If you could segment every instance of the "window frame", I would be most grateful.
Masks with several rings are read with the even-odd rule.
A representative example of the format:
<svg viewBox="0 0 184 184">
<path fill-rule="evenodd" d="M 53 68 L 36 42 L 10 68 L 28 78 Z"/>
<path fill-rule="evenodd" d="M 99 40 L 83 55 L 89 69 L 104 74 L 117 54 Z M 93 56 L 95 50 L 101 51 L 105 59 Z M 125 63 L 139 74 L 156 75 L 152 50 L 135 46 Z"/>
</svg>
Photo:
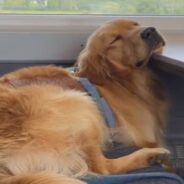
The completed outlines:
<svg viewBox="0 0 184 184">
<path fill-rule="evenodd" d="M 108 16 L 86 15 L 0 15 L 0 63 L 5 62 L 9 62 L 13 63 L 20 62 L 49 62 L 53 61 L 66 62 L 71 62 L 75 60 L 80 52 L 83 48 L 89 35 L 99 26 L 108 21 L 119 18 L 135 20 L 145 26 L 154 26 L 160 30 L 167 39 L 171 37 L 171 41 L 165 52 L 167 57 L 168 56 L 184 60 L 184 56 L 182 55 L 184 46 L 184 16 Z"/>
<path fill-rule="evenodd" d="M 52 32 L 57 31 L 61 32 L 64 31 L 76 32 L 80 31 L 89 32 L 93 31 L 97 27 L 105 22 L 115 19 L 121 19 L 119 18 L 127 19 L 131 19 L 141 23 L 146 26 L 155 26 L 160 30 L 165 32 L 174 33 L 184 33 L 184 16 L 117 16 L 85 15 L 15 15 L 0 15 L 0 31 L 17 32 L 23 32 L 27 31 L 32 32 Z"/>
</svg>

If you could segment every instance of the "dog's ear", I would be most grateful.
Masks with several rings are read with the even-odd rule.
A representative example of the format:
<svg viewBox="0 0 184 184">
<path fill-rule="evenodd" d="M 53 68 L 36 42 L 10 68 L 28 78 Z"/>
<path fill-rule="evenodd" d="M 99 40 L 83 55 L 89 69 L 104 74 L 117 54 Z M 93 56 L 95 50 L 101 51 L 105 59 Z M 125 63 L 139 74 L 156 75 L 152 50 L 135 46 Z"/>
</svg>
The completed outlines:
<svg viewBox="0 0 184 184">
<path fill-rule="evenodd" d="M 97 85 L 103 85 L 108 78 L 109 78 L 109 74 L 108 73 L 109 69 L 105 60 L 105 57 L 94 52 L 88 51 L 89 50 L 84 50 L 79 56 L 78 60 L 76 64 L 77 68 L 77 75 L 80 77 L 84 77 L 88 78 L 91 82 Z"/>
</svg>

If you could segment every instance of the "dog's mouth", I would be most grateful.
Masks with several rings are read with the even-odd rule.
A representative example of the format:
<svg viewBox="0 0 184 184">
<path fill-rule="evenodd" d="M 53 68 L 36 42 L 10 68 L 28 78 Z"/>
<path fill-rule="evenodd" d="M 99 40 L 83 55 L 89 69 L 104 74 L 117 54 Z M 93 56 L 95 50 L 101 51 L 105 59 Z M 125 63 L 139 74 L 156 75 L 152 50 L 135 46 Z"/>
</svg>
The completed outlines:
<svg viewBox="0 0 184 184">
<path fill-rule="evenodd" d="M 161 53 L 162 51 L 162 49 L 165 45 L 165 40 L 163 38 L 157 31 L 154 27 L 149 27 L 145 29 L 141 32 L 141 37 L 146 44 L 148 48 L 148 53 L 146 57 L 142 60 L 137 62 L 136 67 L 142 67 L 146 66 L 150 59 L 152 55 L 153 54 L 157 53 Z"/>
<path fill-rule="evenodd" d="M 147 65 L 145 63 L 147 62 L 143 60 L 141 62 L 140 60 L 137 64 L 136 62 L 136 67 L 140 68 L 144 66 L 145 65 Z"/>
</svg>

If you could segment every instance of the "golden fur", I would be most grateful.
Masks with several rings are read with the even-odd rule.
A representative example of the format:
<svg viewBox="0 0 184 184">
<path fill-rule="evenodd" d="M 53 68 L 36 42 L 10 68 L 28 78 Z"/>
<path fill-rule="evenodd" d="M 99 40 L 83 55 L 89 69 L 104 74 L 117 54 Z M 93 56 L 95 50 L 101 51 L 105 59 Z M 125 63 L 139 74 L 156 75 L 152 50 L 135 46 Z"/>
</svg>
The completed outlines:
<svg viewBox="0 0 184 184">
<path fill-rule="evenodd" d="M 155 162 L 166 161 L 166 156 L 170 153 L 163 147 L 162 133 L 165 122 L 165 113 L 166 105 L 164 96 L 158 81 L 145 65 L 152 53 L 158 51 L 163 45 L 158 45 L 154 50 L 150 50 L 147 45 L 140 37 L 140 32 L 143 28 L 133 21 L 118 20 L 106 24 L 93 33 L 89 39 L 85 48 L 80 55 L 77 64 L 77 71 L 75 76 L 71 74 L 63 68 L 48 66 L 26 68 L 3 76 L 0 80 L 0 184 L 43 184 L 84 183 L 76 178 L 88 173 L 105 174 L 111 174 L 126 173 L 132 170 L 146 167 L 150 165 L 150 161 Z M 104 119 L 95 102 L 85 93 L 83 88 L 79 82 L 78 77 L 86 77 L 93 82 L 110 105 L 115 115 L 118 125 L 118 129 L 114 130 L 110 130 L 105 126 Z M 102 152 L 106 149 L 106 145 L 112 142 L 110 133 L 114 132 L 116 141 L 122 142 L 128 145 L 134 145 L 143 148 L 133 153 L 116 159 L 109 159 L 104 156 Z M 144 60 L 144 66 L 140 67 L 136 67 L 137 62 Z"/>
</svg>

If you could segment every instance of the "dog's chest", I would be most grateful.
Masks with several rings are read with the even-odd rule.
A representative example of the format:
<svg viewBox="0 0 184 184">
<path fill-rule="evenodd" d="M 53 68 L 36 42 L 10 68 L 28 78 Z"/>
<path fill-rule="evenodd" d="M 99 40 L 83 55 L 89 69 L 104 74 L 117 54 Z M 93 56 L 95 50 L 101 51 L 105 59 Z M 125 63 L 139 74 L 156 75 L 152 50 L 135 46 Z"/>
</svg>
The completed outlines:
<svg viewBox="0 0 184 184">
<path fill-rule="evenodd" d="M 160 137 L 159 135 L 160 133 L 159 127 L 157 125 L 155 116 L 145 102 L 141 100 L 141 99 L 125 90 L 123 92 L 116 90 L 116 92 L 114 93 L 109 93 L 106 91 L 101 90 L 103 91 L 102 92 L 105 96 L 106 99 L 110 105 L 114 113 L 117 120 L 118 132 L 120 135 L 120 140 L 121 138 L 124 143 L 134 143 L 138 146 L 145 146 L 154 144 L 159 141 Z"/>
</svg>

